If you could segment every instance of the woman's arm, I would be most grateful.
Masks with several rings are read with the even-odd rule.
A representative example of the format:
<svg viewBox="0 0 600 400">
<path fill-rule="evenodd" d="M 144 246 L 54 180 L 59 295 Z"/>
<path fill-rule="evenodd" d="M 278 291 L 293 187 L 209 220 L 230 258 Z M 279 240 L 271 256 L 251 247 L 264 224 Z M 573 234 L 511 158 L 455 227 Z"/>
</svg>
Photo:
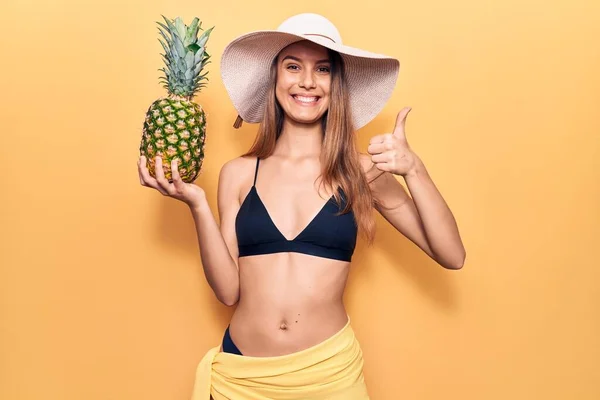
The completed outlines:
<svg viewBox="0 0 600 400">
<path fill-rule="evenodd" d="M 237 242 L 235 234 L 235 216 L 240 206 L 239 199 L 239 179 L 236 171 L 238 160 L 233 160 L 225 164 L 222 169 L 219 177 L 218 204 L 221 222 L 220 229 L 210 209 L 203 189 L 192 183 L 185 183 L 181 180 L 175 160 L 171 163 L 172 183 L 165 178 L 160 157 L 156 157 L 156 178 L 150 176 L 146 163 L 146 158 L 141 156 L 138 163 L 140 182 L 143 186 L 154 188 L 162 194 L 179 200 L 187 204 L 191 211 L 195 224 L 202 262 L 206 279 L 220 302 L 230 306 L 236 303 L 239 298 L 239 277 L 237 263 Z"/>
<path fill-rule="evenodd" d="M 406 138 L 405 126 L 406 118 L 412 108 L 406 106 L 398 114 L 393 132 L 376 136 L 371 139 L 368 151 L 371 156 L 369 161 L 371 165 L 368 169 L 376 169 L 383 172 L 382 176 L 370 180 L 375 196 L 382 204 L 378 208 L 381 214 L 399 231 L 409 238 L 442 266 L 449 269 L 460 269 L 464 264 L 466 253 L 453 215 L 428 173 L 423 162 L 411 149 Z M 411 196 L 406 193 L 404 189 L 392 174 L 403 176 Z"/>
<path fill-rule="evenodd" d="M 240 207 L 239 198 L 239 186 L 235 171 L 235 159 L 223 165 L 219 178 L 218 195 L 218 207 L 220 219 L 220 228 L 216 221 L 205 198 L 197 205 L 190 207 L 195 223 L 204 272 L 207 280 L 219 301 L 228 306 L 236 304 L 239 299 L 239 279 L 237 241 L 235 233 L 235 217 Z"/>
<path fill-rule="evenodd" d="M 392 173 L 376 170 L 371 162 L 371 172 L 366 175 L 376 176 L 370 184 L 373 195 L 377 200 L 376 210 L 396 229 L 414 243 L 439 264 L 448 269 L 459 269 L 463 266 L 466 255 L 460 236 L 457 225 L 452 213 L 421 162 L 417 163 L 421 165 L 413 173 L 407 174 L 404 178 L 412 198 Z M 366 163 L 370 163 L 367 156 Z"/>
</svg>

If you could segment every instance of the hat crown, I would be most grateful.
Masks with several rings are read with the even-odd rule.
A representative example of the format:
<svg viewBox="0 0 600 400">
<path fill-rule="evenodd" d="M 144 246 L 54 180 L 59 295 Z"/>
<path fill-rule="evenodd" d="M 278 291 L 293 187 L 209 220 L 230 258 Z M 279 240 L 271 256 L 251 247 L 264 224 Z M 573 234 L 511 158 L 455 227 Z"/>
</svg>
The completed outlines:
<svg viewBox="0 0 600 400">
<path fill-rule="evenodd" d="M 338 44 L 342 44 L 341 36 L 334 24 L 322 15 L 311 13 L 303 13 L 291 17 L 282 22 L 279 26 L 277 30 L 283 32 L 304 36 L 311 36 L 313 35 L 327 38 Z"/>
</svg>

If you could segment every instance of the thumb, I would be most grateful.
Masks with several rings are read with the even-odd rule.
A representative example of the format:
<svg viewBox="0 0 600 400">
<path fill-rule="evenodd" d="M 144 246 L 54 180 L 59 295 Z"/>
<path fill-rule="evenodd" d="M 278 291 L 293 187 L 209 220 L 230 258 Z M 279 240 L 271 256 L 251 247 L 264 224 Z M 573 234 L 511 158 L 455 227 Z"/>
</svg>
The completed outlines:
<svg viewBox="0 0 600 400">
<path fill-rule="evenodd" d="M 405 107 L 398 113 L 393 133 L 394 136 L 405 139 L 406 138 L 405 127 L 406 119 L 408 114 L 411 110 L 413 108 L 409 107 Z"/>
</svg>

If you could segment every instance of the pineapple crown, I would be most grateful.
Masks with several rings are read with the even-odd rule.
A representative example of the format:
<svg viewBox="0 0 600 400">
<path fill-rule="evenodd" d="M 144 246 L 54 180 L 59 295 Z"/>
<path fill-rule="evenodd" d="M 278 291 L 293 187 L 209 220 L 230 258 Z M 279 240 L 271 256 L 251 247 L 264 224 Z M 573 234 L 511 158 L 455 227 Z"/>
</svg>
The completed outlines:
<svg viewBox="0 0 600 400">
<path fill-rule="evenodd" d="M 163 16 L 166 24 L 158 22 L 159 32 L 164 40 L 158 39 L 165 52 L 162 56 L 167 68 L 158 69 L 165 73 L 159 79 L 170 94 L 191 98 L 197 92 L 206 85 L 203 81 L 207 79 L 208 71 L 201 75 L 202 70 L 209 62 L 210 56 L 205 49 L 210 34 L 214 27 L 205 31 L 198 38 L 198 33 L 201 28 L 201 23 L 196 16 L 189 26 L 185 25 L 180 17 L 170 20 Z"/>
</svg>

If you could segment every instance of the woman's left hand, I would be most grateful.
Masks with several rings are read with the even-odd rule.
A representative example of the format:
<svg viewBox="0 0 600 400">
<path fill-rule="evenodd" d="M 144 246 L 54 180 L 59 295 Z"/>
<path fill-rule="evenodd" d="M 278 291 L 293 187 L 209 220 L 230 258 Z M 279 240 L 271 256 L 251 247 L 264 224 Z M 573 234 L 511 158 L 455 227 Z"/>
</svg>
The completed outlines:
<svg viewBox="0 0 600 400">
<path fill-rule="evenodd" d="M 379 170 L 403 176 L 413 173 L 419 159 L 415 153 L 411 150 L 406 138 L 405 129 L 406 118 L 411 109 L 410 107 L 404 107 L 398 114 L 395 126 L 393 132 L 375 136 L 370 141 L 367 152 L 372 155 L 372 161 Z"/>
</svg>

